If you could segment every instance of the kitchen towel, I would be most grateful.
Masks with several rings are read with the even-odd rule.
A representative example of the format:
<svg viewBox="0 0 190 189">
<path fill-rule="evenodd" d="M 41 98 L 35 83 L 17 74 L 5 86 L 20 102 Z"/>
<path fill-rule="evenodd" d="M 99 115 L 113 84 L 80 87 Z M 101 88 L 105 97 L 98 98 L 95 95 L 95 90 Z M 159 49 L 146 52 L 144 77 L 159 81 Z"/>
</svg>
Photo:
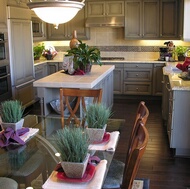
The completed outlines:
<svg viewBox="0 0 190 189">
<path fill-rule="evenodd" d="M 111 132 L 110 135 L 110 140 L 106 143 L 94 144 L 90 144 L 88 149 L 90 150 L 94 150 L 107 151 L 115 151 L 116 147 L 119 137 L 120 132 L 118 131 L 113 131 L 115 132 Z"/>
<path fill-rule="evenodd" d="M 99 164 L 96 166 L 95 171 L 94 177 L 89 182 L 81 183 L 68 183 L 58 179 L 56 175 L 57 175 L 57 171 L 53 171 L 50 176 L 47 180 L 42 187 L 44 189 L 53 189 L 57 188 L 74 189 L 101 189 L 103 183 L 104 177 L 106 170 L 107 160 L 101 160 Z"/>
</svg>

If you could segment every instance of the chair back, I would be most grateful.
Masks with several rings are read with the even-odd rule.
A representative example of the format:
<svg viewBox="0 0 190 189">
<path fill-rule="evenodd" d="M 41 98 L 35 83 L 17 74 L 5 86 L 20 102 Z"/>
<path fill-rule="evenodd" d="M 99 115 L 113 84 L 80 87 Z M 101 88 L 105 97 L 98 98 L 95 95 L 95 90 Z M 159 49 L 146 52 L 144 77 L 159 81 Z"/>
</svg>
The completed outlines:
<svg viewBox="0 0 190 189">
<path fill-rule="evenodd" d="M 126 158 L 125 166 L 124 171 L 123 179 L 121 187 L 121 189 L 132 189 L 133 182 L 137 174 L 140 162 L 142 158 L 146 148 L 148 142 L 149 136 L 146 126 L 145 128 L 141 119 L 138 119 L 137 124 L 137 126 L 135 130 L 135 134 L 134 138 L 132 142 L 131 151 L 129 157 Z"/>
<path fill-rule="evenodd" d="M 129 141 L 128 146 L 127 156 L 129 156 L 131 148 L 132 143 L 134 136 L 135 130 L 138 125 L 137 123 L 140 118 L 143 123 L 145 127 L 146 125 L 146 123 L 149 116 L 149 111 L 144 101 L 141 101 L 138 106 L 135 119 L 133 127 L 131 132 Z"/>
<path fill-rule="evenodd" d="M 85 118 L 83 117 L 81 117 L 82 115 L 82 111 L 86 111 L 85 97 L 90 97 L 94 100 L 91 101 L 94 103 L 100 103 L 102 99 L 102 89 L 77 89 L 65 88 L 61 88 L 60 91 L 60 103 L 61 115 L 62 129 L 65 125 L 64 120 L 64 100 L 66 105 L 68 109 L 70 114 L 67 121 L 67 124 L 70 124 L 72 118 L 73 119 L 74 119 L 75 124 L 79 126 L 81 125 L 84 126 L 85 122 Z M 75 105 L 73 109 L 71 106 L 69 101 L 70 97 L 77 97 L 77 100 Z M 80 117 L 79 119 L 76 114 L 78 111 L 81 103 L 82 107 L 80 109 Z"/>
</svg>

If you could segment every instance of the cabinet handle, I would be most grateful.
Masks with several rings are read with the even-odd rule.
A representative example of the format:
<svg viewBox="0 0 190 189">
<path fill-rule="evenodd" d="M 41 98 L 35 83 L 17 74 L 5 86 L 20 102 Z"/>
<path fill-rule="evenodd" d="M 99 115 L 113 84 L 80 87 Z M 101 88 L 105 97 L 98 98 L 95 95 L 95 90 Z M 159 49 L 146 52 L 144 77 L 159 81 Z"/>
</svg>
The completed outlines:
<svg viewBox="0 0 190 189">
<path fill-rule="evenodd" d="M 135 75 L 138 76 L 138 74 Z"/>
<path fill-rule="evenodd" d="M 137 68 L 140 66 L 136 65 Z"/>
<path fill-rule="evenodd" d="M 166 84 L 166 89 L 169 91 L 171 91 L 171 88 L 167 87 L 169 86 L 169 83 Z"/>
<path fill-rule="evenodd" d="M 136 88 L 136 91 L 138 91 L 138 88 Z"/>
</svg>

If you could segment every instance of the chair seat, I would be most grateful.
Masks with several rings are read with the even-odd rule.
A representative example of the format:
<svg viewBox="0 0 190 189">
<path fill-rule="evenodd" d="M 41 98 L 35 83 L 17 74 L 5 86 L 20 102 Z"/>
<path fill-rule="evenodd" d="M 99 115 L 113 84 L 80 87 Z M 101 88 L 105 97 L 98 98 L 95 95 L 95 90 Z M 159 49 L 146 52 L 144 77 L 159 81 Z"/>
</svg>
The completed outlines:
<svg viewBox="0 0 190 189">
<path fill-rule="evenodd" d="M 18 183 L 12 179 L 4 177 L 0 177 L 0 184 L 1 188 L 6 189 L 17 189 L 18 187 Z"/>
<path fill-rule="evenodd" d="M 108 172 L 102 188 L 105 189 L 110 189 L 117 188 L 119 189 L 121 187 L 125 165 L 124 163 L 115 159 L 113 159 Z M 135 180 L 143 180 L 143 189 L 149 189 L 150 181 L 149 179 L 143 178 L 135 178 Z"/>
<path fill-rule="evenodd" d="M 120 188 L 120 187 L 122 183 L 123 175 L 125 164 L 122 162 L 115 159 L 113 159 L 110 165 L 109 170 L 107 174 L 107 176 L 104 182 L 103 187 L 104 189 L 115 188 Z"/>
</svg>

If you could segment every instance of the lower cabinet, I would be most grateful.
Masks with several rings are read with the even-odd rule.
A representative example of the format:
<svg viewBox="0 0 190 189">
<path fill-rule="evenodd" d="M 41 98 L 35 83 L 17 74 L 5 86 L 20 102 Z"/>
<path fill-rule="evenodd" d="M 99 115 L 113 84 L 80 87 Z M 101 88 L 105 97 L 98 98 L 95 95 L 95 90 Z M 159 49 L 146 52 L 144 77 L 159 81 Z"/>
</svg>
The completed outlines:
<svg viewBox="0 0 190 189">
<path fill-rule="evenodd" d="M 161 63 L 157 64 L 153 64 L 153 85 L 151 86 L 153 86 L 152 90 L 153 88 L 152 94 L 155 96 L 161 96 L 162 94 L 162 87 L 163 71 L 163 67 L 166 65 L 164 64 Z"/>
<path fill-rule="evenodd" d="M 181 90 L 172 90 L 170 84 L 169 80 L 167 75 L 164 75 L 163 86 L 162 111 L 162 115 L 165 122 L 166 127 L 169 141 L 170 148 L 174 148 L 174 154 L 177 156 L 190 156 L 190 140 L 189 136 L 190 130 L 189 124 L 190 120 L 189 111 L 190 113 L 190 93 L 189 91 Z"/>
<path fill-rule="evenodd" d="M 26 83 L 25 83 L 12 88 L 13 92 L 13 99 L 16 99 L 22 102 L 22 105 L 25 107 L 27 107 L 31 105 L 35 102 L 35 98 L 33 85 L 33 81 L 30 82 Z"/>
<path fill-rule="evenodd" d="M 139 63 L 141 64 L 133 63 L 127 63 L 129 64 L 124 64 L 124 94 L 141 95 L 151 95 L 152 93 L 152 64 L 148 64 Z"/>
</svg>

